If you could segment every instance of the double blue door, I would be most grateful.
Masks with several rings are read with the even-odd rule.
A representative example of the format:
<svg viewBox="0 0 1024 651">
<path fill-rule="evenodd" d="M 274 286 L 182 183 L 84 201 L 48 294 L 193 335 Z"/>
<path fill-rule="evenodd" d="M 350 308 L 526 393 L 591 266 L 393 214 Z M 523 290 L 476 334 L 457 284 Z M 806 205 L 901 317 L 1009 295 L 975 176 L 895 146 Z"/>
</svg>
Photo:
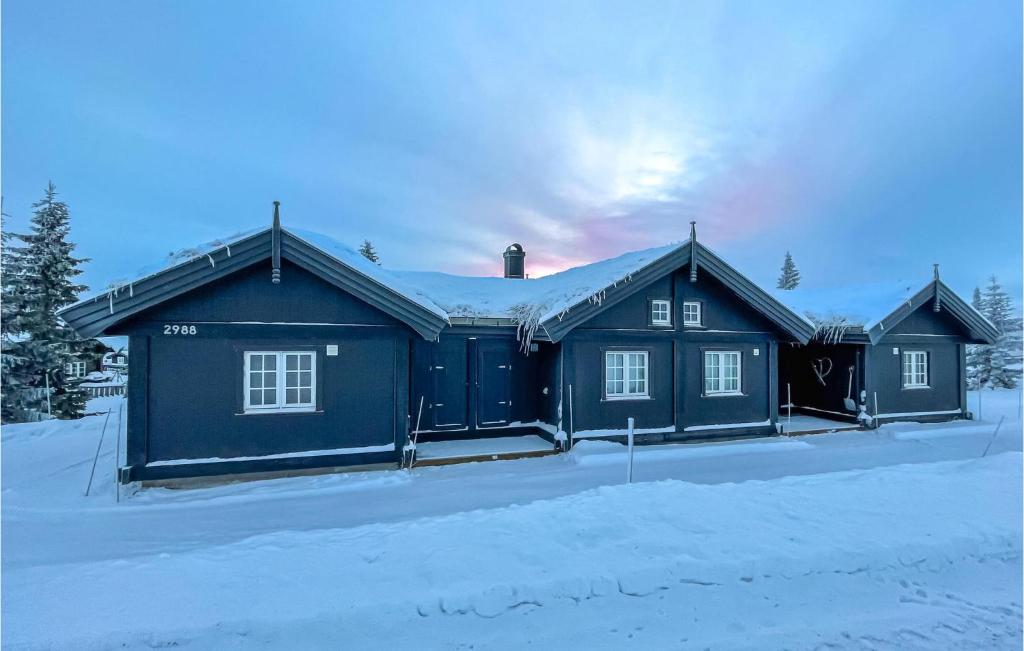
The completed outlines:
<svg viewBox="0 0 1024 651">
<path fill-rule="evenodd" d="M 452 337 L 443 338 L 433 346 L 431 371 L 433 396 L 432 404 L 433 429 L 442 430 L 472 429 L 504 426 L 510 423 L 512 404 L 512 366 L 515 355 L 515 341 Z"/>
</svg>

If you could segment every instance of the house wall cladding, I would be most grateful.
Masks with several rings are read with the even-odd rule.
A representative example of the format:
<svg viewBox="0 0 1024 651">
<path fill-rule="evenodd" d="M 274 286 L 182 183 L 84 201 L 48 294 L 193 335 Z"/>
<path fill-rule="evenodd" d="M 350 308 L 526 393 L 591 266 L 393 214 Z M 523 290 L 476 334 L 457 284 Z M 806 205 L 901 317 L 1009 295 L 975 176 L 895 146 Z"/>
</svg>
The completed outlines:
<svg viewBox="0 0 1024 651">
<path fill-rule="evenodd" d="M 637 428 L 654 429 L 674 426 L 679 431 L 692 426 L 772 421 L 777 415 L 776 372 L 778 329 L 709 274 L 698 272 L 698 281 L 690 284 L 688 265 L 645 286 L 578 327 L 562 343 L 566 369 L 565 385 L 574 384 L 574 431 L 624 429 L 627 417 L 634 417 Z M 605 398 L 605 352 L 612 350 L 648 351 L 650 394 L 648 399 L 610 400 Z M 742 357 L 741 395 L 704 396 L 704 351 L 738 351 Z M 652 324 L 650 320 L 650 301 L 671 298 L 673 313 L 671 328 Z M 699 327 L 682 327 L 682 302 L 700 302 L 703 324 Z M 568 426 L 567 416 L 563 415 L 563 423 Z"/>
<path fill-rule="evenodd" d="M 877 344 L 869 348 L 867 370 L 869 391 L 878 393 L 878 413 L 883 414 L 966 410 L 965 357 L 966 332 L 960 324 L 944 310 L 935 313 L 930 303 L 918 308 L 880 339 Z M 909 351 L 924 351 L 928 358 L 928 388 L 907 389 L 903 387 L 902 365 L 903 353 Z"/>
<path fill-rule="evenodd" d="M 414 333 L 388 315 L 330 285 L 294 265 L 283 262 L 281 284 L 272 284 L 267 264 L 250 267 L 137 315 L 117 329 L 131 338 L 128 460 L 134 467 L 161 460 L 246 457 L 393 444 L 400 450 L 407 428 L 409 348 Z M 244 414 L 244 351 L 314 351 L 316 355 L 316 411 L 309 412 Z M 309 459 L 309 465 L 376 463 L 396 460 L 399 451 Z M 301 462 L 279 460 L 268 466 L 281 467 Z M 338 346 L 337 356 L 327 354 L 327 345 Z M 167 326 L 179 325 L 178 334 L 167 334 Z M 151 469 L 150 476 L 172 471 Z M 193 469 L 186 474 L 203 474 L 203 469 Z M 183 335 L 180 326 L 191 326 Z"/>
<path fill-rule="evenodd" d="M 960 383 L 961 345 L 953 343 L 941 343 L 925 340 L 908 340 L 895 344 L 880 343 L 869 350 L 868 368 L 869 372 L 868 381 L 869 391 L 878 395 L 878 410 L 879 414 L 911 413 L 958 410 L 962 408 Z M 902 361 L 903 353 L 910 350 L 927 352 L 929 387 L 909 389 L 903 387 L 902 372 Z M 874 404 L 870 411 L 874 413 Z"/>
</svg>

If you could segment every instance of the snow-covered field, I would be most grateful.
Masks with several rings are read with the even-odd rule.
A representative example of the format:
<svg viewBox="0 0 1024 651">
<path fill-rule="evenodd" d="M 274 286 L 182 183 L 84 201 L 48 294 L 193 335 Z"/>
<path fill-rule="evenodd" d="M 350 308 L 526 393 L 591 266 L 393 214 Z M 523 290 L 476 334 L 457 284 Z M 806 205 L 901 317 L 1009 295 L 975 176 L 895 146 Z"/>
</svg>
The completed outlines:
<svg viewBox="0 0 1024 651">
<path fill-rule="evenodd" d="M 149 489 L 114 502 L 114 438 L 107 433 L 90 497 L 84 494 L 104 417 L 5 427 L 2 433 L 2 636 L 4 648 L 343 648 L 474 649 L 537 648 L 1017 648 L 1021 647 L 1021 428 L 1017 393 L 985 392 L 982 422 L 888 425 L 879 430 L 691 446 L 656 446 L 637 451 L 634 485 L 626 485 L 623 448 L 586 440 L 568 455 L 513 461 L 241 483 L 194 490 Z M 983 459 L 1000 415 L 1007 420 Z"/>
</svg>

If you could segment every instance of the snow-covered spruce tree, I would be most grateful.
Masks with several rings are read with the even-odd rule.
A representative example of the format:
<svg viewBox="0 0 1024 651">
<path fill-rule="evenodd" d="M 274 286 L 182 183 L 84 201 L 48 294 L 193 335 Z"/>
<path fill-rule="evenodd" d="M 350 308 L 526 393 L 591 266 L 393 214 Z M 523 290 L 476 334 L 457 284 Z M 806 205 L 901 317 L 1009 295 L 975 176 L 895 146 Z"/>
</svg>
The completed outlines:
<svg viewBox="0 0 1024 651">
<path fill-rule="evenodd" d="M 34 212 L 29 234 L 15 235 L 24 245 L 10 248 L 8 260 L 17 271 L 9 290 L 11 305 L 5 307 L 5 317 L 10 312 L 12 320 L 10 337 L 17 340 L 14 349 L 19 357 L 13 378 L 20 383 L 14 402 L 23 410 L 22 416 L 27 419 L 44 417 L 47 409 L 46 386 L 49 382 L 51 415 L 60 418 L 76 418 L 83 414 L 87 394 L 79 386 L 80 382 L 65 375 L 66 363 L 83 360 L 95 347 L 95 340 L 83 341 L 55 315 L 57 310 L 73 302 L 86 287 L 75 283 L 74 279 L 82 273 L 79 265 L 87 260 L 72 257 L 75 245 L 68 241 L 70 229 L 70 215 L 67 205 L 57 199 L 55 186 L 50 182 L 43 198 L 33 205 Z"/>
<path fill-rule="evenodd" d="M 785 290 L 790 290 L 794 289 L 799 285 L 800 279 L 800 274 L 795 265 L 792 258 L 791 253 L 786 251 L 785 258 L 778 281 L 777 288 Z"/>
<path fill-rule="evenodd" d="M 380 260 L 378 255 L 372 244 L 369 240 L 364 239 L 362 245 L 360 246 L 359 253 L 372 262 L 380 265 Z"/>
<path fill-rule="evenodd" d="M 997 277 L 992 276 L 989 284 L 981 298 L 982 312 L 999 331 L 999 335 L 995 344 L 987 347 L 981 357 L 979 367 L 979 386 L 990 388 L 1016 388 L 1020 371 L 1021 339 L 1021 320 L 1014 316 L 1013 306 L 1009 297 L 998 282 Z"/>
<path fill-rule="evenodd" d="M 987 380 L 988 374 L 987 370 L 990 366 L 991 355 L 988 346 L 978 345 L 968 345 L 966 352 L 966 374 L 968 389 L 976 390 L 982 387 L 982 375 Z M 979 288 L 974 288 L 971 304 L 973 308 L 981 314 L 985 313 L 983 297 Z"/>
<path fill-rule="evenodd" d="M 0 208 L 0 292 L 0 423 L 19 422 L 29 419 L 25 403 L 24 360 L 20 350 L 18 299 L 18 293 L 24 272 L 23 257 L 12 250 L 12 237 L 7 227 L 9 216 Z"/>
</svg>

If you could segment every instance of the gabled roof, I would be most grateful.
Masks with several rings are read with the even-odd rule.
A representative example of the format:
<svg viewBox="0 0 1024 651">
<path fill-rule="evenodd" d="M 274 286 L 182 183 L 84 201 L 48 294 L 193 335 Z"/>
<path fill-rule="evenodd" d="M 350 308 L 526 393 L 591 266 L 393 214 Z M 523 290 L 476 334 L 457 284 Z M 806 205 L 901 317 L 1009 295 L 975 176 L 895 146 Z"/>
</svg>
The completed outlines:
<svg viewBox="0 0 1024 651">
<path fill-rule="evenodd" d="M 58 315 L 83 337 L 93 337 L 140 312 L 253 264 L 272 257 L 272 228 L 243 233 L 172 253 L 163 265 L 143 271 L 136 279 L 121 281 L 60 311 Z M 282 229 L 280 246 L 283 256 L 314 274 L 393 316 L 428 339 L 434 339 L 448 323 L 447 314 L 428 298 L 349 248 L 332 240 L 322 242 L 316 234 Z"/>
<path fill-rule="evenodd" d="M 659 257 L 585 298 L 563 306 L 557 311 L 549 311 L 540 322 L 539 327 L 551 341 L 558 341 L 575 328 L 602 311 L 620 302 L 659 278 L 691 263 L 691 256 L 696 252 L 699 273 L 708 273 L 737 295 L 740 299 L 799 342 L 806 343 L 814 332 L 813 324 L 773 297 L 702 244 L 688 240 L 667 250 Z"/>
<path fill-rule="evenodd" d="M 812 321 L 815 327 L 815 338 L 835 343 L 857 339 L 875 344 L 914 311 L 934 300 L 938 292 L 940 309 L 952 315 L 969 332 L 973 343 L 993 343 L 999 332 L 988 320 L 940 280 L 936 279 L 921 287 L 903 281 L 845 286 L 837 288 L 798 288 L 791 290 L 773 289 L 775 297 Z"/>
<path fill-rule="evenodd" d="M 281 254 L 289 260 L 403 321 L 427 339 L 434 339 L 451 320 L 479 319 L 516 326 L 524 343 L 536 338 L 557 342 L 577 326 L 663 276 L 689 263 L 694 251 L 697 255 L 697 264 L 796 340 L 806 342 L 815 331 L 812 323 L 786 307 L 701 244 L 688 241 L 632 252 L 536 279 L 516 279 L 458 276 L 432 272 L 392 271 L 370 262 L 350 247 L 321 234 L 298 229 L 281 229 Z M 163 264 L 141 272 L 134 280 L 123 280 L 61 311 L 59 315 L 84 337 L 94 336 L 142 311 L 272 256 L 272 228 L 239 234 L 175 252 Z"/>
</svg>

